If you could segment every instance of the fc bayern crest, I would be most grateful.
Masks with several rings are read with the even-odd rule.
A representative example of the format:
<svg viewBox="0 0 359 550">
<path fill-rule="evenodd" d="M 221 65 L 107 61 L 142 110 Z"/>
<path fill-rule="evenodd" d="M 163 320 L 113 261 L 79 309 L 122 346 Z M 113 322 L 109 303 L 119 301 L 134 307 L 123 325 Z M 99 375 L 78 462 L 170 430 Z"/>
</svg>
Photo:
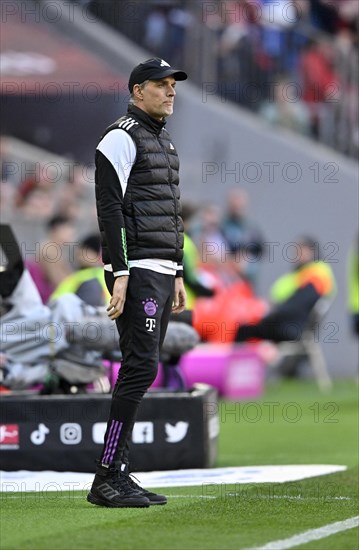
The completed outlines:
<svg viewBox="0 0 359 550">
<path fill-rule="evenodd" d="M 142 301 L 142 303 L 144 306 L 144 310 L 147 316 L 152 317 L 156 314 L 158 306 L 158 305 L 155 299 L 151 298 L 147 298 L 147 299 Z"/>
</svg>

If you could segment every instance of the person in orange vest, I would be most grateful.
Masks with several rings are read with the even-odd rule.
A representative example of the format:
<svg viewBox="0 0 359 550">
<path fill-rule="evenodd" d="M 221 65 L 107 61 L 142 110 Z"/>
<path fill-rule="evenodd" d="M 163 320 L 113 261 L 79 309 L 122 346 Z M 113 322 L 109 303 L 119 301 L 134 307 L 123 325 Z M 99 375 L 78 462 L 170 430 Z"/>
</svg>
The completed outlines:
<svg viewBox="0 0 359 550">
<path fill-rule="evenodd" d="M 216 283 L 214 296 L 208 297 L 203 296 L 197 297 L 191 308 L 177 315 L 172 315 L 171 320 L 175 322 L 183 322 L 192 326 L 198 333 L 202 341 L 210 343 L 233 343 L 239 325 L 259 322 L 268 311 L 267 301 L 256 296 L 253 286 L 246 276 L 247 272 L 247 263 L 244 256 L 239 253 L 235 254 L 227 254 L 226 261 L 222 265 L 221 275 L 225 275 L 226 285 L 224 281 Z M 216 280 L 214 275 L 212 280 Z"/>
<path fill-rule="evenodd" d="M 325 297 L 329 298 L 335 295 L 336 287 L 334 276 L 329 264 L 320 259 L 318 242 L 310 237 L 302 237 L 296 241 L 297 251 L 293 271 L 283 275 L 275 282 L 271 289 L 271 300 L 273 305 L 269 313 L 256 323 L 252 324 L 244 324 L 240 326 L 235 337 L 235 342 L 243 342 L 254 339 L 269 340 L 273 342 L 295 341 L 300 339 L 314 306 L 320 298 Z"/>
</svg>

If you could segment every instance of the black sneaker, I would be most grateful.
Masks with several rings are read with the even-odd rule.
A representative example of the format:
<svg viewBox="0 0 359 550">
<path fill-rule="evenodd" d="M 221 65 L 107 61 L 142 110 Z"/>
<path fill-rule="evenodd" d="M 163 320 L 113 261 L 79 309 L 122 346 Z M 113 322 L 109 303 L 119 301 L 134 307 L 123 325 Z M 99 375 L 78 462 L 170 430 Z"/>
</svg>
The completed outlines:
<svg viewBox="0 0 359 550">
<path fill-rule="evenodd" d="M 137 483 L 135 481 L 131 476 L 129 472 L 129 468 L 127 463 L 123 463 L 120 467 L 121 474 L 127 476 L 127 480 L 129 485 L 132 489 L 137 491 L 148 499 L 150 505 L 162 505 L 167 504 L 167 498 L 163 495 L 158 494 L 149 491 L 143 488 Z"/>
<path fill-rule="evenodd" d="M 149 500 L 149 504 L 152 505 L 162 505 L 167 504 L 167 500 L 166 496 L 152 492 L 149 491 L 143 488 L 139 485 L 129 476 L 128 477 L 128 484 L 133 488 L 139 491 L 144 496 Z"/>
<path fill-rule="evenodd" d="M 118 508 L 127 507 L 149 507 L 150 503 L 149 499 L 145 496 L 143 492 L 132 485 L 129 481 L 129 477 L 114 466 L 106 467 L 99 465 L 97 468 L 95 477 L 90 491 L 86 498 L 88 502 L 101 506 Z"/>
</svg>

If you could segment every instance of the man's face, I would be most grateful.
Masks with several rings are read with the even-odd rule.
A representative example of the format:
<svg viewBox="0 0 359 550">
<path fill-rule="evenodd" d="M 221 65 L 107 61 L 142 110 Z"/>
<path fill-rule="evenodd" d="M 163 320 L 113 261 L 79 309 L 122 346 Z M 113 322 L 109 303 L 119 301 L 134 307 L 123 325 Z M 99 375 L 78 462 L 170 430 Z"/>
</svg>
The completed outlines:
<svg viewBox="0 0 359 550">
<path fill-rule="evenodd" d="M 315 255 L 314 251 L 311 247 L 304 243 L 298 243 L 298 255 L 296 263 L 299 265 L 305 264 L 305 263 L 314 261 L 315 257 Z"/>
<path fill-rule="evenodd" d="M 142 88 L 138 88 L 136 95 L 136 105 L 142 109 L 148 114 L 153 117 L 160 120 L 171 115 L 173 111 L 174 98 L 176 94 L 175 90 L 176 80 L 171 76 L 158 80 L 151 80 Z"/>
</svg>

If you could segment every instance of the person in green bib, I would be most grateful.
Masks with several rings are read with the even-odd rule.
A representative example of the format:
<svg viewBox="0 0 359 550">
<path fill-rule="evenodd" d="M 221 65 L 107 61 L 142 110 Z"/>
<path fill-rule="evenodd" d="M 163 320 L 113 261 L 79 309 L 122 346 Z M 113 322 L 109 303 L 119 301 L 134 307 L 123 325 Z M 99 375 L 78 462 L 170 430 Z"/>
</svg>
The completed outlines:
<svg viewBox="0 0 359 550">
<path fill-rule="evenodd" d="M 100 256 L 101 248 L 100 235 L 94 234 L 88 236 L 81 241 L 76 252 L 76 262 L 79 268 L 64 279 L 56 288 L 50 297 L 50 301 L 58 298 L 63 295 L 68 293 L 75 294 L 85 302 L 90 305 L 95 306 L 103 306 L 108 303 L 110 296 L 105 283 L 103 272 L 103 268 Z"/>
<path fill-rule="evenodd" d="M 196 208 L 189 203 L 182 202 L 182 218 L 184 225 L 184 264 L 183 268 L 184 282 L 187 298 L 186 309 L 190 310 L 194 308 L 197 297 L 209 297 L 213 296 L 215 292 L 211 286 L 211 282 L 208 275 L 200 271 L 199 267 L 201 262 L 200 254 L 196 245 L 189 234 L 189 229 L 190 223 L 197 210 Z"/>
<path fill-rule="evenodd" d="M 348 281 L 348 303 L 349 311 L 352 321 L 352 325 L 353 333 L 359 337 L 359 236 L 358 234 L 356 241 L 349 252 L 347 273 Z"/>
</svg>

